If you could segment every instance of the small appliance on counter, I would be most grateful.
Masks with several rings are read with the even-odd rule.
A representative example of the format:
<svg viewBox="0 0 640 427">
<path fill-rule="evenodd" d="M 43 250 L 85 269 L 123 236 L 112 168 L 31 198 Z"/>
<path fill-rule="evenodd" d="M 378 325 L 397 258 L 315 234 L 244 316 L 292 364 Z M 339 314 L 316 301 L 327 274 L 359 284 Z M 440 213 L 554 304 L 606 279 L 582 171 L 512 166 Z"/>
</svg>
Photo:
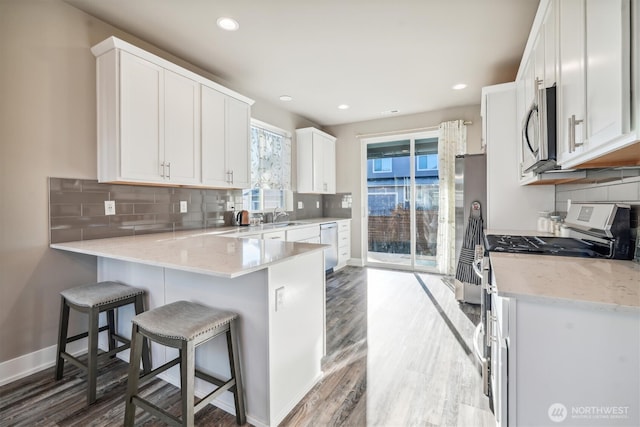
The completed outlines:
<svg viewBox="0 0 640 427">
<path fill-rule="evenodd" d="M 238 211 L 235 215 L 235 219 L 236 225 L 243 226 L 249 226 L 250 224 L 250 216 L 249 211 L 245 210 L 240 210 L 242 211 Z"/>
</svg>

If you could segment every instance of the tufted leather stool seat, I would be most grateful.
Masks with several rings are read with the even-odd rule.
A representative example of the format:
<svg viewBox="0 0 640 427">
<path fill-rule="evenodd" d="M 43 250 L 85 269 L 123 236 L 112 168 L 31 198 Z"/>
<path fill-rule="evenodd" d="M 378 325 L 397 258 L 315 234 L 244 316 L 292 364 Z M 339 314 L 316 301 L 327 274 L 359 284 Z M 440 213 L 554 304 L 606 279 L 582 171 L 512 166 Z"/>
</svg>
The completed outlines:
<svg viewBox="0 0 640 427">
<path fill-rule="evenodd" d="M 125 426 L 134 426 L 136 405 L 171 425 L 192 426 L 195 414 L 214 399 L 227 390 L 233 393 L 237 424 L 244 424 L 246 420 L 244 394 L 238 347 L 237 324 L 238 314 L 187 301 L 177 301 L 137 315 L 132 319 L 131 360 L 126 399 Z M 180 419 L 138 395 L 139 381 L 144 381 L 180 363 L 182 413 Z M 224 333 L 226 337 L 231 377 L 227 380 L 219 379 L 195 369 L 195 355 L 196 347 Z M 179 350 L 179 357 L 170 361 L 139 378 L 140 363 L 133 363 L 141 358 L 144 338 Z M 212 392 L 195 404 L 194 392 L 195 376 L 217 386 Z"/>
<path fill-rule="evenodd" d="M 130 340 L 117 334 L 115 324 L 115 309 L 134 303 L 136 314 L 142 313 L 144 309 L 143 304 L 144 290 L 111 281 L 105 281 L 67 289 L 61 292 L 61 309 L 58 338 L 55 379 L 60 380 L 63 375 L 65 361 L 71 363 L 87 373 L 87 403 L 91 404 L 96 401 L 97 365 L 99 358 L 110 357 L 130 347 Z M 68 338 L 68 328 L 70 308 L 88 315 L 88 331 Z M 83 338 L 88 338 L 87 364 L 66 352 L 67 344 Z M 98 334 L 104 331 L 108 331 L 108 352 L 98 354 Z M 150 364 L 148 346 L 144 342 L 143 361 L 144 371 L 150 370 Z M 107 325 L 99 327 L 99 314 L 106 311 L 107 317 Z"/>
</svg>

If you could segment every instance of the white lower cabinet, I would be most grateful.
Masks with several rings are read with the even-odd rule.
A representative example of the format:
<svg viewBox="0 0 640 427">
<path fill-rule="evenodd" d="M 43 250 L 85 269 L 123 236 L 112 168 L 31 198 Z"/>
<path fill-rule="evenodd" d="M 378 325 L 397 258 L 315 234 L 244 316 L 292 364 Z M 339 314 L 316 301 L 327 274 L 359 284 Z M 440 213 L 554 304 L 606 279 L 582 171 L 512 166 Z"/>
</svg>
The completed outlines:
<svg viewBox="0 0 640 427">
<path fill-rule="evenodd" d="M 338 226 L 338 262 L 336 268 L 334 268 L 334 271 L 343 267 L 346 265 L 351 257 L 351 230 L 350 226 L 351 220 L 337 220 Z"/>
<path fill-rule="evenodd" d="M 499 297 L 492 295 L 492 325 L 489 332 L 492 349 L 492 383 L 497 426 L 611 425 L 640 425 L 639 403 L 640 399 L 640 363 L 640 317 L 637 312 L 616 310 L 606 307 L 553 300 L 534 300 Z"/>
<path fill-rule="evenodd" d="M 262 239 L 267 240 L 271 239 L 272 240 L 282 240 L 282 241 L 286 240 L 286 231 L 282 230 L 278 230 L 280 231 L 275 231 L 263 233 L 262 235 Z"/>
<path fill-rule="evenodd" d="M 292 242 L 316 243 L 320 243 L 320 230 L 319 225 L 312 225 L 305 227 L 299 227 L 286 231 L 286 240 Z"/>
</svg>

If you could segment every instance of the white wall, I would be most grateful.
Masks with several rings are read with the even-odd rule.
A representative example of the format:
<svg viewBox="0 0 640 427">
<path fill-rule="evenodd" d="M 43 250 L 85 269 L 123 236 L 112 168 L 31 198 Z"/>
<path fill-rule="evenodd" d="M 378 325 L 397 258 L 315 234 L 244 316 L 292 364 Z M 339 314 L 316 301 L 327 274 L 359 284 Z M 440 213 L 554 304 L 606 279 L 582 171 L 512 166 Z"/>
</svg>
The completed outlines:
<svg viewBox="0 0 640 427">
<path fill-rule="evenodd" d="M 363 204 L 361 189 L 362 162 L 361 155 L 361 142 L 357 135 L 397 131 L 401 133 L 406 130 L 440 125 L 444 121 L 461 119 L 473 123 L 467 127 L 467 145 L 469 154 L 476 154 L 481 152 L 481 131 L 480 104 L 469 106 L 416 114 L 328 127 L 323 129 L 337 138 L 336 148 L 337 166 L 337 192 L 352 192 L 353 200 L 352 211 L 353 215 L 352 226 L 352 258 L 361 258 L 364 252 L 362 246 L 362 220 L 366 208 Z"/>
<path fill-rule="evenodd" d="M 58 252 L 48 248 L 48 199 L 47 176 L 96 179 L 96 101 L 95 58 L 89 50 L 92 46 L 110 36 L 114 35 L 223 84 L 219 79 L 76 9 L 60 0 L 0 0 L 0 296 L 0 363 L 54 345 L 56 341 L 59 307 L 59 292 L 63 289 L 92 281 L 96 278 L 96 258 Z M 254 117 L 289 131 L 314 124 L 257 98 L 253 110 Z M 230 88 L 251 97 L 239 87 Z"/>
</svg>

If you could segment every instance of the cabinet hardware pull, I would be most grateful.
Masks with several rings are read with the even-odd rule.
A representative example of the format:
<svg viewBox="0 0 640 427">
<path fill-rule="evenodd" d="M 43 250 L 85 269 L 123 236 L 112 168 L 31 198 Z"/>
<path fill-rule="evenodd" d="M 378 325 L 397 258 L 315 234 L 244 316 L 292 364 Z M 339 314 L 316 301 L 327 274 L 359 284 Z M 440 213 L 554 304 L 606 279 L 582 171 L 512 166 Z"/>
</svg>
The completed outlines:
<svg viewBox="0 0 640 427">
<path fill-rule="evenodd" d="M 162 178 L 165 178 L 165 162 L 161 162 L 160 166 L 161 166 L 162 170 L 161 168 L 161 172 L 160 174 Z"/>
<path fill-rule="evenodd" d="M 233 184 L 234 180 L 234 172 L 232 169 L 230 172 L 230 183 Z"/>
<path fill-rule="evenodd" d="M 569 154 L 575 151 L 576 147 L 584 145 L 582 141 L 578 143 L 576 141 L 575 129 L 576 125 L 584 123 L 582 119 L 576 120 L 575 114 L 568 118 L 569 122 Z"/>
<path fill-rule="evenodd" d="M 168 170 L 167 179 L 171 179 L 171 163 L 169 162 L 167 162 L 167 166 Z"/>
</svg>

